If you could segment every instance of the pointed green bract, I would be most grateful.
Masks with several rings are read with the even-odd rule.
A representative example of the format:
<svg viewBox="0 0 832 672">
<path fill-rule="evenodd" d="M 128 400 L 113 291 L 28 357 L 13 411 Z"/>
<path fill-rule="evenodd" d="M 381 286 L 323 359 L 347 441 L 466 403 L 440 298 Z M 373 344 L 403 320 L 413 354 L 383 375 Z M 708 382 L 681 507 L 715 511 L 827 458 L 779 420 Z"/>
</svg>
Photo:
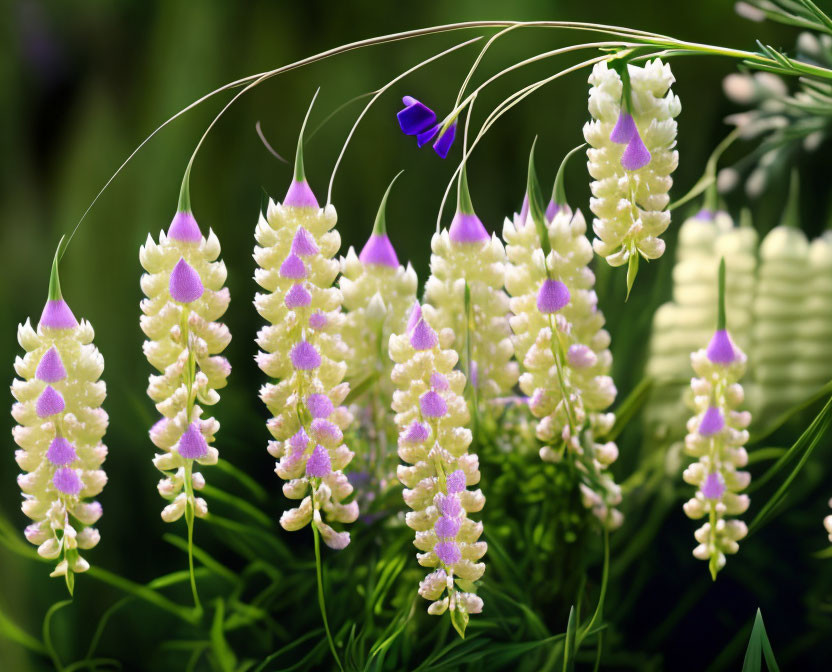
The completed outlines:
<svg viewBox="0 0 832 672">
<path fill-rule="evenodd" d="M 295 181 L 300 182 L 305 180 L 305 173 L 303 155 L 303 143 L 304 133 L 314 104 L 320 89 L 319 87 L 313 96 L 308 108 L 301 128 L 299 134 L 295 159 L 293 176 Z"/>
<path fill-rule="evenodd" d="M 626 277 L 627 291 L 625 301 L 628 299 L 638 273 L 639 263 L 639 256 L 638 252 L 633 252 L 630 256 L 628 262 L 627 279 Z"/>
<path fill-rule="evenodd" d="M 536 173 L 534 154 L 537 140 L 535 136 L 529 155 L 527 182 L 526 192 L 529 205 L 529 210 L 538 233 L 544 256 L 548 256 L 551 248 L 546 225 L 545 208 L 539 183 Z"/>
<path fill-rule="evenodd" d="M 393 186 L 396 181 L 404 171 L 402 170 L 392 179 L 387 188 L 381 201 L 374 223 L 372 233 L 376 235 L 386 235 L 387 231 L 386 226 L 386 207 L 389 196 Z"/>
<path fill-rule="evenodd" d="M 721 258 L 718 273 L 718 307 L 717 330 L 726 330 L 725 286 L 726 267 L 724 257 Z"/>
<path fill-rule="evenodd" d="M 62 298 L 59 275 L 59 262 L 65 250 L 68 243 L 66 236 L 62 236 L 60 240 L 54 256 L 51 270 L 48 293 L 48 300 L 51 301 L 61 300 Z"/>
<path fill-rule="evenodd" d="M 177 212 L 191 212 L 190 187 L 190 177 L 192 165 L 190 161 L 186 168 L 181 185 L 179 198 L 177 208 Z"/>
<path fill-rule="evenodd" d="M 470 194 L 467 177 L 467 165 L 463 164 L 458 180 L 458 188 L 457 211 L 463 214 L 475 214 Z"/>
<path fill-rule="evenodd" d="M 791 173 L 788 197 L 781 223 L 782 226 L 796 228 L 800 228 L 800 190 L 799 175 L 796 169 L 793 169 Z"/>
<path fill-rule="evenodd" d="M 568 152 L 564 157 L 558 169 L 555 180 L 552 193 L 552 201 L 559 206 L 567 206 L 568 202 L 566 197 L 564 183 L 564 174 L 567 163 L 572 156 L 587 146 L 587 143 L 583 143 Z"/>
</svg>

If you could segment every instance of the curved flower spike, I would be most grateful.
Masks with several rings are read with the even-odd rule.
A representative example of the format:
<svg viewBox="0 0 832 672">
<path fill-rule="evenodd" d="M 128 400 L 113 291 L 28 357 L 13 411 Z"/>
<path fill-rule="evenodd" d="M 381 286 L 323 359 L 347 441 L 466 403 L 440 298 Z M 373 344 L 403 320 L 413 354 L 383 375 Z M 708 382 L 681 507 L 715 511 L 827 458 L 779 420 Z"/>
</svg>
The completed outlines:
<svg viewBox="0 0 832 672">
<path fill-rule="evenodd" d="M 88 570 L 89 564 L 79 553 L 97 545 L 101 536 L 94 526 L 102 514 L 101 504 L 89 500 L 101 492 L 108 479 L 101 467 L 108 450 L 102 442 L 109 418 L 101 406 L 106 394 L 106 384 L 99 379 L 104 367 L 103 357 L 92 343 L 95 332 L 87 321 L 78 322 L 62 297 L 58 273 L 58 260 L 64 249 L 62 240 L 54 259 L 47 303 L 36 331 L 28 321 L 18 327 L 18 339 L 27 354 L 14 360 L 18 378 L 13 381 L 12 393 L 16 400 L 11 413 L 18 424 L 11 430 L 18 447 L 14 457 L 23 472 L 17 477 L 23 496 L 22 511 L 34 522 L 25 528 L 25 539 L 37 546 L 40 557 L 58 561 L 51 577 L 63 576 L 70 592 L 74 590 L 74 575 Z"/>
</svg>

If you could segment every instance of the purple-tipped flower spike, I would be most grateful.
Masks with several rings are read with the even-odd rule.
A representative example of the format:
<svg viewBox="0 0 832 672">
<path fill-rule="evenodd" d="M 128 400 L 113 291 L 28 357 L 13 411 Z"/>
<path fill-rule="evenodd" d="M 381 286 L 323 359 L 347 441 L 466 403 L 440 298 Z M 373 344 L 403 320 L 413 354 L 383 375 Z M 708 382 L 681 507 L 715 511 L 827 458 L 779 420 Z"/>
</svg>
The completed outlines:
<svg viewBox="0 0 832 672">
<path fill-rule="evenodd" d="M 66 379 L 67 373 L 60 356 L 56 348 L 53 345 L 43 356 L 37 367 L 36 374 L 36 379 L 49 383 L 53 383 Z"/>
<path fill-rule="evenodd" d="M 451 223 L 449 230 L 449 236 L 452 243 L 480 243 L 491 239 L 482 223 L 475 213 L 469 192 L 467 177 L 467 168 L 463 166 L 458 183 L 458 192 L 457 211 Z"/>
<path fill-rule="evenodd" d="M 409 316 L 408 323 L 406 329 L 408 333 L 412 331 L 422 318 L 422 313 L 421 306 L 417 300 L 414 304 Z"/>
<path fill-rule="evenodd" d="M 571 208 L 567 205 L 561 205 L 557 203 L 553 200 L 550 201 L 545 212 L 545 214 L 547 221 L 552 222 L 557 215 L 561 212 L 569 214 L 571 213 Z"/>
<path fill-rule="evenodd" d="M 438 337 L 435 331 L 426 323 L 424 319 L 420 319 L 410 334 L 410 342 L 413 348 L 418 351 L 428 350 L 436 346 L 438 342 Z"/>
<path fill-rule="evenodd" d="M 707 499 L 712 500 L 719 500 L 726 490 L 726 486 L 721 476 L 718 472 L 710 472 L 707 476 L 701 488 L 702 495 Z"/>
<path fill-rule="evenodd" d="M 616 123 L 610 135 L 610 141 L 619 144 L 629 144 L 634 135 L 638 133 L 635 122 L 631 114 L 621 109 Z"/>
<path fill-rule="evenodd" d="M 303 226 L 300 226 L 297 231 L 293 239 L 291 250 L 292 253 L 299 256 L 310 256 L 318 253 L 319 250 L 312 237 Z"/>
<path fill-rule="evenodd" d="M 287 307 L 291 309 L 308 306 L 311 302 L 311 294 L 306 290 L 302 284 L 295 284 L 290 289 L 285 296 L 284 302 Z"/>
<path fill-rule="evenodd" d="M 405 107 L 397 113 L 397 119 L 403 133 L 407 135 L 418 135 L 433 127 L 436 123 L 436 115 L 432 110 L 416 99 L 410 96 L 404 96 L 402 100 Z"/>
<path fill-rule="evenodd" d="M 430 418 L 442 418 L 447 412 L 447 404 L 440 394 L 433 390 L 430 390 L 421 396 L 419 400 L 420 404 L 420 408 L 423 416 Z"/>
<path fill-rule="evenodd" d="M 564 308 L 569 302 L 571 297 L 568 289 L 564 283 L 558 280 L 547 278 L 543 283 L 539 291 L 537 299 L 537 307 L 540 312 L 546 314 L 552 314 Z"/>
<path fill-rule="evenodd" d="M 188 459 L 199 459 L 206 456 L 208 452 L 208 446 L 206 441 L 199 429 L 196 423 L 191 423 L 187 429 L 179 440 L 179 447 L 178 451 L 181 457 Z"/>
<path fill-rule="evenodd" d="M 40 319 L 39 326 L 55 329 L 67 329 L 76 327 L 78 323 L 75 317 L 67 304 L 63 299 L 57 300 L 47 300 Z"/>
<path fill-rule="evenodd" d="M 706 437 L 712 436 L 720 432 L 725 426 L 723 415 L 719 408 L 710 405 L 705 412 L 699 426 L 699 434 Z"/>
<path fill-rule="evenodd" d="M 75 470 L 67 468 L 60 468 L 55 473 L 53 479 L 53 483 L 56 489 L 63 494 L 71 496 L 77 496 L 80 492 L 82 488 L 81 480 Z"/>
<path fill-rule="evenodd" d="M 308 460 L 306 466 L 306 475 L 314 477 L 323 478 L 332 472 L 330 456 L 326 449 L 322 445 L 317 445 Z"/>
<path fill-rule="evenodd" d="M 308 110 L 299 134 L 294 169 L 293 179 L 283 201 L 283 205 L 288 207 L 303 208 L 310 208 L 319 209 L 319 204 L 306 179 L 305 174 L 303 158 L 303 138 L 304 132 L 309 115 L 311 111 L 311 104 Z M 314 96 L 312 102 L 314 104 Z"/>
<path fill-rule="evenodd" d="M 320 394 L 310 394 L 306 400 L 306 404 L 309 411 L 313 418 L 327 418 L 333 413 L 334 407 L 332 401 L 326 395 Z"/>
<path fill-rule="evenodd" d="M 178 241 L 192 243 L 200 243 L 202 236 L 199 226 L 190 210 L 178 210 L 173 218 L 168 231 L 168 237 Z"/>
<path fill-rule="evenodd" d="M 359 260 L 365 264 L 377 264 L 396 269 L 399 265 L 398 257 L 387 234 L 386 225 L 386 204 L 393 185 L 401 172 L 393 178 L 384 195 L 377 213 L 372 233 L 359 255 Z"/>
<path fill-rule="evenodd" d="M 46 456 L 50 463 L 56 466 L 62 467 L 67 466 L 77 459 L 77 454 L 72 444 L 65 438 L 57 435 L 51 442 Z"/>
<path fill-rule="evenodd" d="M 184 258 L 180 258 L 180 261 L 176 265 L 171 273 L 169 285 L 170 296 L 176 301 L 182 303 L 190 303 L 200 298 L 204 292 L 204 286 L 196 270 L 187 263 Z"/>
<path fill-rule="evenodd" d="M 719 329 L 714 334 L 710 342 L 706 351 L 708 359 L 713 363 L 727 365 L 733 363 L 736 359 L 736 352 L 730 337 L 726 329 Z"/>
<path fill-rule="evenodd" d="M 36 409 L 37 415 L 41 418 L 46 418 L 60 413 L 65 410 L 65 402 L 63 396 L 51 386 L 47 385 L 39 397 L 36 404 Z"/>
<path fill-rule="evenodd" d="M 434 143 L 433 148 L 437 155 L 444 159 L 446 158 L 455 139 L 457 124 L 453 122 L 442 132 L 440 134 Z"/>
<path fill-rule="evenodd" d="M 286 258 L 279 268 L 279 273 L 282 278 L 297 280 L 303 279 L 307 276 L 307 271 L 304 263 L 297 254 L 291 253 Z"/>
<path fill-rule="evenodd" d="M 636 131 L 625 149 L 621 159 L 621 164 L 626 170 L 633 171 L 638 170 L 646 166 L 650 163 L 652 156 L 641 138 L 640 134 Z"/>
<path fill-rule="evenodd" d="M 530 207 L 529 196 L 526 192 L 523 199 L 519 215 L 520 219 L 520 226 L 524 226 L 529 212 Z"/>
<path fill-rule="evenodd" d="M 314 346 L 307 341 L 302 340 L 293 347 L 290 353 L 290 359 L 295 369 L 307 371 L 318 368 L 321 364 L 321 359 L 320 355 Z"/>
</svg>

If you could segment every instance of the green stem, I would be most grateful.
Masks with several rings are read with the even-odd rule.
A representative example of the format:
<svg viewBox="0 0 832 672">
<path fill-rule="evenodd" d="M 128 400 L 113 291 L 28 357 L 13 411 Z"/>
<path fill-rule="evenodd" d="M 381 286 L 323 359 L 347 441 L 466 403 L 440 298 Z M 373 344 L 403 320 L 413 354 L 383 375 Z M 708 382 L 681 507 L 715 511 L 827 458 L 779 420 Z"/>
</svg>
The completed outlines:
<svg viewBox="0 0 832 672">
<path fill-rule="evenodd" d="M 43 639 L 44 645 L 57 671 L 62 672 L 64 668 L 56 651 L 52 642 L 50 628 L 52 618 L 55 613 L 64 607 L 72 603 L 72 600 L 66 600 L 57 602 L 50 606 L 44 618 L 43 625 Z"/>
<path fill-rule="evenodd" d="M 319 531 L 313 522 L 312 527 L 313 531 L 316 566 L 317 583 L 318 601 L 330 649 L 333 656 L 339 669 L 343 672 L 344 669 L 337 652 L 336 647 L 330 629 L 326 612 L 325 599 L 323 587 L 322 566 L 320 547 Z"/>
<path fill-rule="evenodd" d="M 581 643 L 592 629 L 597 619 L 601 617 L 603 613 L 603 608 L 608 584 L 610 564 L 609 532 L 606 528 L 604 531 L 604 553 L 601 588 L 598 603 L 595 611 L 592 617 L 584 629 L 579 632 L 576 639 L 576 650 L 579 648 Z"/>
<path fill-rule="evenodd" d="M 194 570 L 194 548 L 193 544 L 194 514 L 195 506 L 192 479 L 193 460 L 186 460 L 185 471 L 186 507 L 185 515 L 187 526 L 187 532 L 189 573 L 190 583 L 196 611 L 200 614 L 202 613 L 202 607 L 199 599 Z"/>
</svg>

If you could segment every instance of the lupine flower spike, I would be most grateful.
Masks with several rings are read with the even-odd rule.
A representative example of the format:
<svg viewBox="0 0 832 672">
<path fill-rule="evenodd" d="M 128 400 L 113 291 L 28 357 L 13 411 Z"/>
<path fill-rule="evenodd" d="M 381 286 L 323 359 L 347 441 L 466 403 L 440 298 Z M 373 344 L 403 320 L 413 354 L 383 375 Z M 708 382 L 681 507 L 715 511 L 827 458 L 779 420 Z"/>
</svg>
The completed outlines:
<svg viewBox="0 0 832 672">
<path fill-rule="evenodd" d="M 511 296 L 511 325 L 516 355 L 521 364 L 520 388 L 528 396 L 531 413 L 537 418 L 536 436 L 544 444 L 539 453 L 544 461 L 559 462 L 566 456 L 573 461 L 581 475 L 580 487 L 583 503 L 607 529 L 614 529 L 622 523 L 622 515 L 614 508 L 621 502 L 621 492 L 607 469 L 619 456 L 614 442 L 601 442 L 600 436 L 608 432 L 614 422 L 614 415 L 605 412 L 615 399 L 616 389 L 609 375 L 612 361 L 609 349 L 610 335 L 603 328 L 604 318 L 597 306 L 597 297 L 593 289 L 595 278 L 588 265 L 594 255 L 585 234 L 587 226 L 579 209 L 573 214 L 562 194 L 553 220 L 547 219 L 536 184 L 533 149 L 529 165 L 529 215 L 525 221 L 518 217 L 504 222 L 503 236 L 507 244 L 506 288 Z"/>
<path fill-rule="evenodd" d="M 259 331 L 257 363 L 268 376 L 278 381 L 261 387 L 260 397 L 274 416 L 266 423 L 274 440 L 268 444 L 268 452 L 278 460 L 275 471 L 284 481 L 283 495 L 301 504 L 281 514 L 280 525 L 290 532 L 312 523 L 330 548 L 341 549 L 349 545 L 349 532 L 335 530 L 329 523 L 352 523 L 359 515 L 356 501 L 344 502 L 354 491 L 343 472 L 354 456 L 344 443 L 344 432 L 353 418 L 342 404 L 350 389 L 344 381 L 348 349 L 340 335 L 344 318 L 341 309 L 342 294 L 333 284 L 339 272 L 339 261 L 334 258 L 340 247 L 340 236 L 334 228 L 337 220 L 335 208 L 330 203 L 321 209 L 305 177 L 302 152 L 303 128 L 299 137 L 293 180 L 282 203 L 270 201 L 265 216 L 261 215 L 255 231 L 256 282 L 267 292 L 257 294 L 254 302 L 258 313 L 270 323 Z"/>
<path fill-rule="evenodd" d="M 668 89 L 674 80 L 669 66 L 657 58 L 640 67 L 616 59 L 611 69 L 606 61 L 596 64 L 590 77 L 589 111 L 594 120 L 584 125 L 584 137 L 591 146 L 587 151 L 589 172 L 593 180 L 590 207 L 596 218 L 592 224 L 596 237 L 593 248 L 613 266 L 628 264 L 628 295 L 637 274 L 639 257 L 654 260 L 663 254 L 666 245 L 659 237 L 670 224 L 670 212 L 664 211 L 669 201 L 668 192 L 672 184 L 671 174 L 678 165 L 678 153 L 675 149 L 677 124 L 674 118 L 682 111 L 679 99 Z"/>
<path fill-rule="evenodd" d="M 406 524 L 417 532 L 414 544 L 420 552 L 417 556 L 419 564 L 433 570 L 419 585 L 419 594 L 431 602 L 427 612 L 436 616 L 450 610 L 452 624 L 463 638 L 470 614 L 481 612 L 484 603 L 474 592 L 474 584 L 484 573 L 485 565 L 480 561 L 487 549 L 486 542 L 478 541 L 482 531 L 482 523 L 471 520 L 467 515 L 482 510 L 485 500 L 482 491 L 466 489 L 480 481 L 478 457 L 467 452 L 472 439 L 472 432 L 466 428 L 470 415 L 462 395 L 466 384 L 465 375 L 454 368 L 459 357 L 452 347 L 454 333 L 447 328 L 436 331 L 426 319 L 417 303 L 411 313 L 407 331 L 390 337 L 389 354 L 395 363 L 391 378 L 396 387 L 392 406 L 399 429 L 398 454 L 408 466 L 399 466 L 398 477 L 405 487 L 402 497 L 412 510 L 406 517 Z"/>
<path fill-rule="evenodd" d="M 212 445 L 220 425 L 214 417 L 203 418 L 203 406 L 212 406 L 219 401 L 218 389 L 225 387 L 231 366 L 220 354 L 232 339 L 228 327 L 216 321 L 225 313 L 230 301 L 229 290 L 223 286 L 227 275 L 225 264 L 219 259 L 220 244 L 212 229 L 205 238 L 191 211 L 189 191 L 189 167 L 184 177 L 177 211 L 166 234 L 161 232 L 157 244 L 149 234 L 140 251 L 140 261 L 146 272 L 141 279 L 141 287 L 146 297 L 141 303 L 141 327 L 147 337 L 142 349 L 149 362 L 160 373 L 149 377 L 148 393 L 162 417 L 150 430 L 150 439 L 159 450 L 152 462 L 164 474 L 157 487 L 160 495 L 169 502 L 160 513 L 165 522 L 174 522 L 184 515 L 191 535 L 194 517 L 207 516 L 207 502 L 194 493 L 204 487 L 205 478 L 194 468 L 216 464 L 219 452 Z"/>
<path fill-rule="evenodd" d="M 429 323 L 438 329 L 449 328 L 456 336 L 455 348 L 465 353 L 465 365 L 476 411 L 480 403 L 504 396 L 512 389 L 518 378 L 517 364 L 511 360 L 513 351 L 508 320 L 508 297 L 503 289 L 504 281 L 505 253 L 502 243 L 495 235 L 489 236 L 473 209 L 468 188 L 466 170 L 463 166 L 459 182 L 457 211 L 448 230 L 437 232 L 432 239 L 431 274 L 425 286 L 425 315 Z"/>
<path fill-rule="evenodd" d="M 386 217 L 387 200 L 397 175 L 388 188 L 381 202 L 370 237 L 358 255 L 351 246 L 345 258 L 341 259 L 341 276 L 339 284 L 343 297 L 343 305 L 347 312 L 343 329 L 343 338 L 351 353 L 348 363 L 346 378 L 354 389 L 366 389 L 365 403 L 361 409 L 361 425 L 366 431 L 371 448 L 361 461 L 362 476 L 372 479 L 374 488 L 383 489 L 394 480 L 393 470 L 395 454 L 388 450 L 388 443 L 395 440 L 395 426 L 389 413 L 392 391 L 390 372 L 392 365 L 386 351 L 390 335 L 404 331 L 410 310 L 416 301 L 417 277 L 411 265 L 402 266 L 387 234 Z M 374 491 L 367 491 L 367 495 L 372 496 Z"/>
<path fill-rule="evenodd" d="M 737 410 L 744 400 L 744 393 L 739 381 L 746 369 L 746 356 L 733 342 L 726 328 L 725 295 L 725 264 L 722 260 L 719 270 L 719 300 L 717 328 L 707 348 L 691 354 L 691 363 L 697 376 L 690 381 L 696 415 L 688 421 L 685 451 L 698 460 L 685 469 L 683 477 L 686 482 L 697 487 L 696 495 L 684 505 L 685 514 L 692 519 L 709 518 L 694 534 L 698 544 L 692 553 L 696 558 L 708 561 L 711 575 L 714 580 L 726 561 L 726 555 L 738 552 L 738 541 L 747 535 L 747 527 L 743 521 L 725 517 L 741 515 L 749 506 L 749 496 L 739 493 L 750 484 L 750 473 L 739 470 L 749 462 L 744 445 L 748 439 L 747 428 L 751 420 L 750 412 Z"/>
<path fill-rule="evenodd" d="M 442 159 L 446 158 L 455 139 L 457 124 L 456 119 L 450 119 L 437 123 L 437 116 L 432 110 L 416 99 L 410 96 L 404 96 L 402 101 L 405 107 L 397 113 L 397 119 L 403 133 L 416 136 L 417 144 L 420 148 L 435 138 L 433 145 L 434 150 Z"/>
<path fill-rule="evenodd" d="M 33 521 L 25 530 L 25 539 L 37 546 L 40 557 L 58 562 L 50 577 L 63 576 L 70 593 L 74 591 L 74 576 L 90 568 L 80 551 L 96 547 L 101 536 L 94 526 L 103 513 L 100 503 L 90 499 L 101 493 L 108 479 L 101 467 L 107 455 L 107 448 L 102 442 L 109 418 L 101 406 L 106 394 L 106 384 L 99 379 L 104 367 L 103 357 L 93 344 L 94 332 L 88 321 L 78 322 L 62 296 L 58 272 L 58 263 L 65 247 L 63 238 L 54 257 L 50 280 L 48 298 L 36 330 L 27 322 L 18 326 L 18 341 L 27 354 L 15 359 L 15 371 L 20 378 L 14 380 L 11 390 L 16 401 L 11 410 L 17 424 L 11 431 L 18 448 L 14 456 L 23 473 L 17 477 L 23 496 L 22 511 Z"/>
</svg>

